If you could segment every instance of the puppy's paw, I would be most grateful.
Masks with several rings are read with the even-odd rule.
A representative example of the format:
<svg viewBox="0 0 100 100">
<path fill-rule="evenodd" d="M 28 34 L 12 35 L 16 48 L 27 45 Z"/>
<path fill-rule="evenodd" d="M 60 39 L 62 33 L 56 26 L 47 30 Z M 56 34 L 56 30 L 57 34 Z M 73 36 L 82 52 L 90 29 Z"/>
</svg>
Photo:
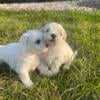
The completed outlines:
<svg viewBox="0 0 100 100">
<path fill-rule="evenodd" d="M 56 69 L 55 71 L 49 70 L 47 75 L 49 76 L 53 76 L 57 74 L 58 72 Z"/>
<path fill-rule="evenodd" d="M 53 75 L 52 71 L 48 71 L 47 74 L 49 76 L 53 76 Z"/>
<path fill-rule="evenodd" d="M 68 71 L 70 68 L 70 66 L 66 63 L 62 65 L 62 69 L 65 70 L 67 69 Z"/>
<path fill-rule="evenodd" d="M 31 89 L 33 85 L 33 83 L 34 82 L 30 81 L 25 80 L 27 81 L 26 84 L 24 84 L 26 88 Z"/>
</svg>

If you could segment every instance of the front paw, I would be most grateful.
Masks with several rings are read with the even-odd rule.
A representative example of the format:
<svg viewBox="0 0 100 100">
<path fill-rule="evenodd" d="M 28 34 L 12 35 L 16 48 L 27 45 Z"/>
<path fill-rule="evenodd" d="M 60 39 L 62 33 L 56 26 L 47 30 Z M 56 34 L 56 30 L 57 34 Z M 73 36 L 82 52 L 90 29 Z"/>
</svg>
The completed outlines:
<svg viewBox="0 0 100 100">
<path fill-rule="evenodd" d="M 33 82 L 31 81 L 29 81 L 25 80 L 28 81 L 24 84 L 26 88 L 31 89 L 33 85 Z"/>
<path fill-rule="evenodd" d="M 62 65 L 63 70 L 67 70 L 65 69 L 69 70 L 70 68 L 71 67 L 67 64 L 66 63 L 63 67 Z"/>
<path fill-rule="evenodd" d="M 51 76 L 55 75 L 52 71 L 48 71 L 46 75 Z"/>
</svg>

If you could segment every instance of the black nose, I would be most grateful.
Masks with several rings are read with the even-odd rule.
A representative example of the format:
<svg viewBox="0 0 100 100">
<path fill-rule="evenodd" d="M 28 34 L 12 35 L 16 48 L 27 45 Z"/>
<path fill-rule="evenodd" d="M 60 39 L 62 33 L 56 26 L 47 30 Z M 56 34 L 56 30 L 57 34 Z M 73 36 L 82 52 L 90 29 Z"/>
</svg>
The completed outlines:
<svg viewBox="0 0 100 100">
<path fill-rule="evenodd" d="M 54 40 L 56 37 L 56 35 L 55 34 L 51 34 L 51 36 Z"/>
</svg>

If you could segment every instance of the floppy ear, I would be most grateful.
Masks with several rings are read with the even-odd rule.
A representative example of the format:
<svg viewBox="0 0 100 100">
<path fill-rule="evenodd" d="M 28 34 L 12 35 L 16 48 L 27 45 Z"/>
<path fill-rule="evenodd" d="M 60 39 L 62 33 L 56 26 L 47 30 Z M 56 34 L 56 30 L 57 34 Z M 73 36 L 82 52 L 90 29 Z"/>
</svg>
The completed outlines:
<svg viewBox="0 0 100 100">
<path fill-rule="evenodd" d="M 24 45 L 28 45 L 29 42 L 29 38 L 28 34 L 23 34 L 20 39 L 20 44 Z"/>
<path fill-rule="evenodd" d="M 60 32 L 63 39 L 66 40 L 67 38 L 67 34 L 65 30 L 61 30 L 61 32 Z"/>
<path fill-rule="evenodd" d="M 67 38 L 67 33 L 65 31 L 63 34 L 63 39 L 66 40 Z"/>
<path fill-rule="evenodd" d="M 39 30 L 43 32 L 44 32 L 45 27 L 43 27 Z"/>
</svg>

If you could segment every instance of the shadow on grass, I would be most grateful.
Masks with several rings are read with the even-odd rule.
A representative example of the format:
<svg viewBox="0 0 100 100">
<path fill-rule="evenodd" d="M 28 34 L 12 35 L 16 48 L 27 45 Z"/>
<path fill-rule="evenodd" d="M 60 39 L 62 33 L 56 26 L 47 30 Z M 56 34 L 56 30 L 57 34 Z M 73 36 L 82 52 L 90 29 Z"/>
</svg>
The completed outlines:
<svg viewBox="0 0 100 100">
<path fill-rule="evenodd" d="M 4 63 L 3 63 L 1 64 L 0 65 L 0 76 L 1 78 L 10 79 L 10 78 L 14 80 L 17 79 L 18 81 L 18 77 L 16 73 L 11 69 L 10 68 L 8 64 Z"/>
</svg>

